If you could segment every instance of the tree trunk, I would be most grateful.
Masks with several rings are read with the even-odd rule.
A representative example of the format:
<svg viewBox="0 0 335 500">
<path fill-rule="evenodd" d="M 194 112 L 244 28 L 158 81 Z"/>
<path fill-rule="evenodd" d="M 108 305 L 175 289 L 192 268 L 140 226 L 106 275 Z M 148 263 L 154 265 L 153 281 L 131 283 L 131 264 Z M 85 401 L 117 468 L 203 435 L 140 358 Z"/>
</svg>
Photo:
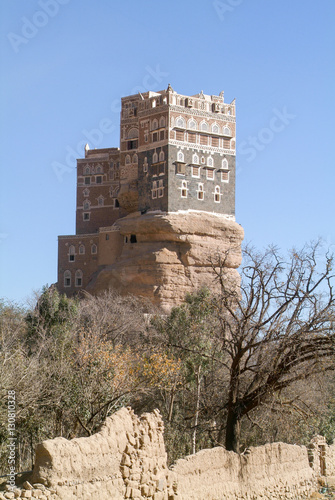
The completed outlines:
<svg viewBox="0 0 335 500">
<path fill-rule="evenodd" d="M 226 428 L 226 433 L 225 446 L 228 451 L 233 451 L 239 454 L 240 450 L 240 418 L 235 409 L 231 407 L 228 411 L 227 421 Z"/>
<path fill-rule="evenodd" d="M 195 412 L 194 425 L 192 437 L 192 454 L 196 454 L 196 435 L 198 422 L 199 414 L 200 401 L 201 381 L 200 373 L 201 371 L 201 366 L 199 366 L 198 369 L 196 376 L 196 407 Z"/>
</svg>

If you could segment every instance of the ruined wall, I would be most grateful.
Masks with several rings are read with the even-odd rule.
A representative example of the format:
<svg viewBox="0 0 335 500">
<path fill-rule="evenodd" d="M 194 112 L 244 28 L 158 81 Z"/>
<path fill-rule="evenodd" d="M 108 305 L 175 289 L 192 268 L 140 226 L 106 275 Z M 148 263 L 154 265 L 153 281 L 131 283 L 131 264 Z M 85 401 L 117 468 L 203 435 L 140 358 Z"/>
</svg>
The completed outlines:
<svg viewBox="0 0 335 500">
<path fill-rule="evenodd" d="M 310 493 L 317 489 L 316 480 L 317 474 L 309 464 L 307 447 L 277 443 L 249 449 L 242 455 L 227 451 L 220 447 L 201 451 L 196 454 L 177 461 L 171 469 L 167 469 L 167 460 L 163 438 L 163 423 L 158 411 L 138 417 L 129 409 L 123 408 L 105 422 L 100 431 L 91 437 L 74 439 L 70 441 L 60 438 L 45 441 L 37 447 L 35 466 L 31 482 L 46 486 L 53 493 L 48 497 L 54 500 L 82 499 L 116 500 L 125 498 L 159 500 L 210 500 L 295 499 L 308 498 Z M 329 458 L 333 452 L 328 446 Z"/>
<path fill-rule="evenodd" d="M 315 490 L 315 474 L 309 466 L 306 448 L 282 443 L 276 443 L 254 448 L 250 448 L 246 454 L 240 455 L 233 452 L 229 452 L 222 448 L 217 448 L 201 451 L 196 454 L 176 462 L 173 471 L 177 478 L 178 492 L 183 500 L 236 499 L 243 499 L 247 500 L 263 498 L 268 499 L 298 499 L 308 498 L 309 493 Z"/>
</svg>

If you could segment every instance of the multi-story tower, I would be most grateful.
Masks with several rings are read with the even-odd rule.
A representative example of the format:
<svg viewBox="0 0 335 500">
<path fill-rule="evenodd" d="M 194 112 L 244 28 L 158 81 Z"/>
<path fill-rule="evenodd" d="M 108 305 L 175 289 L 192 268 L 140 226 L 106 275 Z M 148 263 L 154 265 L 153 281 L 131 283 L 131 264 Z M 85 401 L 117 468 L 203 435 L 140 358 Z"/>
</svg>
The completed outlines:
<svg viewBox="0 0 335 500">
<path fill-rule="evenodd" d="M 116 222 L 131 213 L 138 212 L 145 214 L 155 211 L 166 213 L 189 211 L 199 211 L 223 215 L 228 219 L 234 220 L 235 212 L 235 100 L 228 104 L 224 102 L 223 92 L 218 96 L 205 95 L 202 91 L 198 95 L 188 96 L 177 94 L 169 85 L 166 90 L 133 95 L 122 98 L 120 129 L 120 148 L 111 148 L 90 150 L 88 144 L 85 149 L 85 158 L 78 160 L 77 183 L 76 236 L 59 236 L 59 260 L 58 287 L 63 293 L 72 294 L 87 286 L 96 272 L 113 263 L 118 257 L 127 238 L 119 234 Z"/>
</svg>

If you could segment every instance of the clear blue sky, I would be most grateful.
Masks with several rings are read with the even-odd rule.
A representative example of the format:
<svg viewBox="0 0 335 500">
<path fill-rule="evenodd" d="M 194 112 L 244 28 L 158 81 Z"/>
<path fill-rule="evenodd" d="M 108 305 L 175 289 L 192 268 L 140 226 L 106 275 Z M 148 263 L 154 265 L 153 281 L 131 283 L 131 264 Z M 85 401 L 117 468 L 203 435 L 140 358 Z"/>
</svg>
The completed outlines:
<svg viewBox="0 0 335 500">
<path fill-rule="evenodd" d="M 217 94 L 224 89 L 226 102 L 237 98 L 237 163 L 236 220 L 245 228 L 245 240 L 261 248 L 272 242 L 285 250 L 322 236 L 330 246 L 335 244 L 334 209 L 334 92 L 335 0 L 310 1 L 228 0 L 172 0 L 168 1 L 126 0 L 119 2 L 108 0 L 6 0 L 0 4 L 1 56 L 1 146 L 0 297 L 21 302 L 45 285 L 57 280 L 57 235 L 75 233 L 75 157 L 83 156 L 83 144 L 88 141 L 93 148 L 119 146 L 119 98 L 141 90 L 161 90 L 171 84 L 178 93 L 194 94 L 202 90 L 208 94 Z M 89 139 L 92 131 L 99 129 L 104 118 L 115 125 Z"/>
</svg>

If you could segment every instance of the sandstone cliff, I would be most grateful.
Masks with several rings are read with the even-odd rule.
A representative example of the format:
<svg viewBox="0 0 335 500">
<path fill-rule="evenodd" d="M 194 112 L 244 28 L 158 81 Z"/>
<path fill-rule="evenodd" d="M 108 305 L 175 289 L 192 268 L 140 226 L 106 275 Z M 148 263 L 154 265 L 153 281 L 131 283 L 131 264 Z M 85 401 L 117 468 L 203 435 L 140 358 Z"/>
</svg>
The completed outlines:
<svg viewBox="0 0 335 500">
<path fill-rule="evenodd" d="M 206 286 L 212 289 L 218 289 L 218 284 L 214 279 L 211 261 L 219 254 L 226 259 L 224 272 L 234 287 L 240 283 L 237 268 L 241 262 L 241 243 L 243 239 L 243 230 L 241 226 L 223 216 L 202 212 L 181 212 L 165 214 L 161 212 L 143 214 L 135 213 L 119 220 L 115 224 L 119 229 L 124 241 L 121 252 L 111 265 L 102 266 L 88 285 L 87 290 L 94 293 L 110 288 L 115 288 L 121 291 L 145 297 L 166 310 L 183 301 L 187 292 L 193 292 L 197 289 Z"/>
</svg>

